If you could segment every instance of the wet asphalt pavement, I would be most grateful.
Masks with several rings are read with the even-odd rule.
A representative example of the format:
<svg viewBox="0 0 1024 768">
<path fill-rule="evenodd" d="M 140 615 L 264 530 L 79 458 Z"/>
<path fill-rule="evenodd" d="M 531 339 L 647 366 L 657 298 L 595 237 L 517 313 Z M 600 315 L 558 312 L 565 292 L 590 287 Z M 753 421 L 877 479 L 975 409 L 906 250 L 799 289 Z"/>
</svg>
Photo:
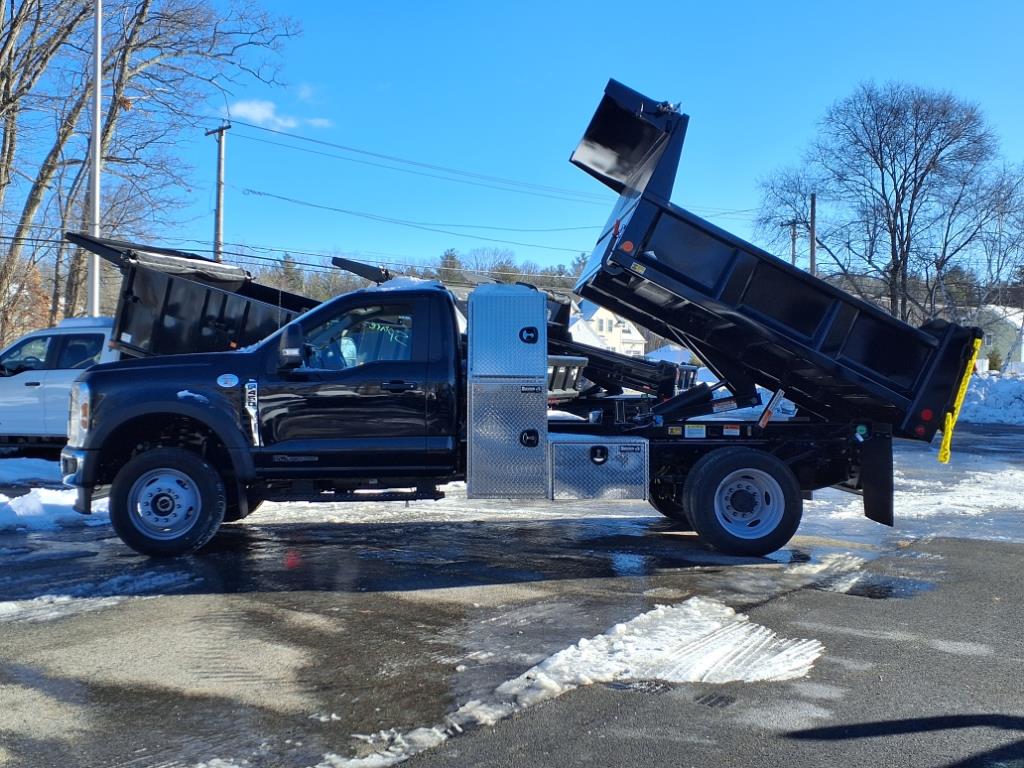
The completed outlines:
<svg viewBox="0 0 1024 768">
<path fill-rule="evenodd" d="M 719 557 L 638 504 L 617 516 L 592 516 L 584 504 L 531 519 L 402 519 L 399 504 L 395 513 L 351 523 L 260 521 L 260 515 L 225 529 L 202 555 L 167 562 L 134 556 L 106 526 L 27 534 L 0 534 L 0 601 L 20 601 L 18 615 L 0 616 L 0 766 L 129 766 L 136 768 L 208 765 L 301 768 L 373 752 L 364 735 L 440 724 L 459 705 L 487 694 L 553 653 L 653 608 L 699 595 L 721 600 L 783 636 L 821 639 L 827 649 L 806 678 L 789 682 L 669 685 L 653 682 L 586 686 L 489 727 L 474 729 L 409 760 L 408 766 L 632 765 L 703 766 L 791 765 L 1024 766 L 1024 596 L 1020 587 L 1024 527 L 1019 508 L 974 523 L 983 536 L 1005 530 L 1008 542 L 929 537 L 927 520 L 893 531 L 862 521 L 808 521 L 792 544 L 767 560 Z M 1024 466 L 1024 430 L 1002 427 L 960 429 L 956 447 L 968 459 Z M 843 551 L 867 560 L 853 584 L 837 590 L 833 574 L 796 578 L 797 566 L 818 563 Z M 925 485 L 956 470 L 918 469 L 917 482 Z"/>
</svg>

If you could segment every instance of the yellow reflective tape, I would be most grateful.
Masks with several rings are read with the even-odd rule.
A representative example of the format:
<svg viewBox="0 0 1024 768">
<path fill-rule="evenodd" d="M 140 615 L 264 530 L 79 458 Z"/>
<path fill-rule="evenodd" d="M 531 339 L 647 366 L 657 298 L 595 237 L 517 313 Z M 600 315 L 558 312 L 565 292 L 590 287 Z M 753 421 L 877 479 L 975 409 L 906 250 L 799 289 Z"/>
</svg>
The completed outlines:
<svg viewBox="0 0 1024 768">
<path fill-rule="evenodd" d="M 945 414 L 945 422 L 943 428 L 943 435 L 938 456 L 938 462 L 945 464 L 949 462 L 951 455 L 951 442 L 954 429 L 959 416 L 978 354 L 982 343 L 982 339 L 975 339 L 973 343 L 973 351 L 968 361 L 957 392 L 952 411 Z"/>
</svg>

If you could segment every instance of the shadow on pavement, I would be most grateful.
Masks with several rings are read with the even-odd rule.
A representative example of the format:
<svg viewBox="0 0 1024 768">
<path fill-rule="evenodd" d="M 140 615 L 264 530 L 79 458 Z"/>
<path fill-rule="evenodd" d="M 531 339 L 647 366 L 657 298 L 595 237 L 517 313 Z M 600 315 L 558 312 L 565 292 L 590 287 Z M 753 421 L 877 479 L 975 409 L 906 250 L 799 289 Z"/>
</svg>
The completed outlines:
<svg viewBox="0 0 1024 768">
<path fill-rule="evenodd" d="M 1024 717 L 990 714 L 974 714 L 970 715 L 952 715 L 873 722 L 850 725 L 815 728 L 790 732 L 786 737 L 799 740 L 836 741 L 971 728 L 986 728 L 1010 731 L 1024 732 Z M 1014 768 L 1024 767 L 1024 738 L 999 748 L 974 755 L 947 765 L 946 768 Z"/>
</svg>

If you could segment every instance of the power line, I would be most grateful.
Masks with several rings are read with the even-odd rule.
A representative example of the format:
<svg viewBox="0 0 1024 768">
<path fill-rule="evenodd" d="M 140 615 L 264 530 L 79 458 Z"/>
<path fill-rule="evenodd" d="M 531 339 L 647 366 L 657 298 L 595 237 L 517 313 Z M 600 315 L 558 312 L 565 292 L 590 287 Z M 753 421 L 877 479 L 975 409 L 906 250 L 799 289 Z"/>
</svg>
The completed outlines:
<svg viewBox="0 0 1024 768">
<path fill-rule="evenodd" d="M 237 133 L 236 138 L 276 146 L 353 163 L 380 168 L 425 177 L 486 188 L 538 197 L 582 204 L 607 206 L 607 201 L 601 202 L 595 199 L 581 199 L 558 194 L 550 194 L 529 189 L 522 189 L 474 180 L 467 178 L 454 178 L 417 170 L 387 165 L 370 161 L 346 157 L 337 154 L 248 136 L 242 133 Z"/>
<path fill-rule="evenodd" d="M 243 194 L 265 197 L 305 207 L 329 211 L 379 222 L 452 236 L 516 246 L 571 253 L 579 253 L 587 249 L 578 248 L 574 249 L 533 243 L 528 243 L 450 231 L 422 223 L 364 212 L 345 209 L 297 199 L 264 191 L 246 188 L 242 190 Z"/>
<path fill-rule="evenodd" d="M 344 151 L 390 161 L 471 178 L 542 191 L 592 198 L 598 202 L 604 202 L 606 197 L 597 193 L 569 189 L 523 181 L 419 161 L 388 154 L 381 153 L 310 137 L 239 120 L 232 119 L 233 123 L 254 129 Z"/>
</svg>

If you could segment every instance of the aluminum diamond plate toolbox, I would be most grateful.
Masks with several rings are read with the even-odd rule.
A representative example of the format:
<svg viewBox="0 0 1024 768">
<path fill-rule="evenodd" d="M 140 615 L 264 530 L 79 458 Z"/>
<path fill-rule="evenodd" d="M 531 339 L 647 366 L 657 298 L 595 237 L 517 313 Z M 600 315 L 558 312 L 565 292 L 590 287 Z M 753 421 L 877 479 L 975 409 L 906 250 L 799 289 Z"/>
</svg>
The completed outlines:
<svg viewBox="0 0 1024 768">
<path fill-rule="evenodd" d="M 483 285 L 474 290 L 469 299 L 469 376 L 474 379 L 480 377 L 545 377 L 547 373 L 547 298 L 545 294 L 528 287 L 516 285 Z"/>
<path fill-rule="evenodd" d="M 548 451 L 551 481 L 550 499 L 648 499 L 649 453 L 647 439 L 624 436 L 602 436 L 552 433 L 548 439 Z"/>
<path fill-rule="evenodd" d="M 471 381 L 469 385 L 467 495 L 471 498 L 545 498 L 549 492 L 547 446 L 547 384 L 544 378 L 529 379 L 496 379 Z"/>
</svg>

